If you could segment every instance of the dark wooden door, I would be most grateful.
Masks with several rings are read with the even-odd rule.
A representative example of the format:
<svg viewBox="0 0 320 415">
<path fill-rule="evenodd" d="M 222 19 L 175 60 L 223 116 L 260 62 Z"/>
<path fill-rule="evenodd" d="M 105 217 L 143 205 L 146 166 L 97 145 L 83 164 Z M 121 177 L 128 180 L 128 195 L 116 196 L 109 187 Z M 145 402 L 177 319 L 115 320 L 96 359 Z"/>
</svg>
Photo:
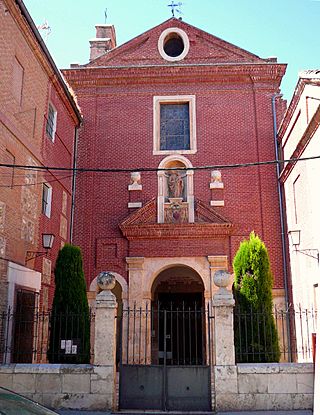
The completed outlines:
<svg viewBox="0 0 320 415">
<path fill-rule="evenodd" d="M 32 363 L 33 346 L 34 336 L 34 324 L 36 300 L 36 292 L 20 289 L 19 289 L 16 292 L 16 303 L 13 326 L 13 349 L 12 362 L 17 363 Z"/>
</svg>

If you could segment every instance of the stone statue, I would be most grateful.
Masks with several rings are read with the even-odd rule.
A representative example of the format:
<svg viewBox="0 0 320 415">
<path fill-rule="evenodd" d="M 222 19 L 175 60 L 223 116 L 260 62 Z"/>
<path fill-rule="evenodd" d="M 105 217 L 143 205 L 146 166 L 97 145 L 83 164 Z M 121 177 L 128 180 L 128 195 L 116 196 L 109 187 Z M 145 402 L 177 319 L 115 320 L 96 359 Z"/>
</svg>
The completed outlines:
<svg viewBox="0 0 320 415">
<path fill-rule="evenodd" d="M 134 185 L 140 185 L 141 183 L 141 173 L 139 172 L 132 172 L 131 175 L 131 184 Z"/>
<path fill-rule="evenodd" d="M 183 198 L 183 194 L 184 186 L 183 176 L 176 171 L 171 171 L 166 175 L 168 178 L 168 197 L 171 198 Z"/>
<path fill-rule="evenodd" d="M 223 189 L 224 187 L 224 185 L 222 181 L 222 176 L 221 171 L 217 170 L 213 170 L 212 172 L 211 170 L 211 176 L 210 189 Z"/>
<path fill-rule="evenodd" d="M 130 191 L 135 190 L 142 190 L 141 177 L 141 173 L 136 171 L 137 172 L 131 172 L 130 179 L 130 183 L 128 187 L 129 192 Z"/>
<path fill-rule="evenodd" d="M 218 170 L 213 170 L 211 173 L 211 181 L 217 183 L 221 183 L 222 181 L 222 176 L 220 171 Z"/>
</svg>

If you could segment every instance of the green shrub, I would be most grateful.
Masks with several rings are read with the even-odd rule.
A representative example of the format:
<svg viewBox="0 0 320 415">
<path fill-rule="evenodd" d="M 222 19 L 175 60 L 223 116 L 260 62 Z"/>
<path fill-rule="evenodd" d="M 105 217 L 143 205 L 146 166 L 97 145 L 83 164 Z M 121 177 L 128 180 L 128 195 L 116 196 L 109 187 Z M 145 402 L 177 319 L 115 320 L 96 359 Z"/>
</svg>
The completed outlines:
<svg viewBox="0 0 320 415">
<path fill-rule="evenodd" d="M 80 248 L 67 243 L 59 252 L 54 272 L 55 276 L 55 290 L 50 321 L 50 340 L 48 354 L 49 363 L 89 363 L 90 359 L 90 317 L 86 291 L 86 285 L 82 263 L 82 257 Z M 73 352 L 69 350 L 70 342 L 73 347 Z"/>
<path fill-rule="evenodd" d="M 235 311 L 235 340 L 236 356 L 237 362 L 278 362 L 280 358 L 279 339 L 272 312 L 273 311 L 272 292 L 273 281 L 268 253 L 264 243 L 252 232 L 249 239 L 242 242 L 234 259 L 233 266 L 235 278 L 234 283 L 234 292 L 236 304 Z"/>
</svg>

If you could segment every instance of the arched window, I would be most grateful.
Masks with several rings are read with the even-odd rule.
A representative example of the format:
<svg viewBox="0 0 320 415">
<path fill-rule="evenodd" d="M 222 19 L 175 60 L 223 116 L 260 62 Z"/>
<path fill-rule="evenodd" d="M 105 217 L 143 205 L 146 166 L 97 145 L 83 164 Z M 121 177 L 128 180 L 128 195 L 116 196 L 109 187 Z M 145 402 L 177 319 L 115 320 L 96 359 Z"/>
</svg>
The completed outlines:
<svg viewBox="0 0 320 415">
<path fill-rule="evenodd" d="M 180 155 L 172 155 L 167 157 L 159 164 L 158 179 L 158 223 L 194 223 L 194 205 L 193 182 L 193 174 L 192 165 L 188 159 Z"/>
</svg>

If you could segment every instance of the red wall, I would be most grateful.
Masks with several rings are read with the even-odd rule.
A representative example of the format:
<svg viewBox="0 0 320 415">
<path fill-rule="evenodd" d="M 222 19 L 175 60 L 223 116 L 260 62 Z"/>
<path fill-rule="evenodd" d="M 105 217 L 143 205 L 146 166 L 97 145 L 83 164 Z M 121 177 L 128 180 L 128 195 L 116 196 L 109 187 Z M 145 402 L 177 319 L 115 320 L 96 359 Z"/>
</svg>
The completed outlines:
<svg viewBox="0 0 320 415">
<path fill-rule="evenodd" d="M 157 168 L 164 156 L 153 156 L 153 97 L 167 95 L 196 95 L 197 154 L 186 155 L 194 167 L 243 163 L 275 159 L 273 140 L 273 123 L 271 105 L 271 95 L 278 91 L 279 81 L 267 76 L 269 64 L 265 63 L 261 70 L 264 82 L 253 80 L 241 65 L 236 67 L 232 78 L 220 72 L 216 77 L 204 74 L 202 78 L 194 68 L 179 69 L 178 77 L 176 68 L 138 68 L 108 69 L 86 68 L 64 72 L 75 91 L 84 116 L 84 122 L 80 132 L 78 152 L 78 167 L 115 168 L 139 169 L 148 167 Z M 133 211 L 128 209 L 130 173 L 79 173 L 77 181 L 76 206 L 76 223 L 74 233 L 74 242 L 83 248 L 85 272 L 89 284 L 101 270 L 114 270 L 127 278 L 125 256 L 200 256 L 226 254 L 230 259 L 230 265 L 241 240 L 253 230 L 264 240 L 269 251 L 276 287 L 283 287 L 283 278 L 278 198 L 275 165 L 232 169 L 221 169 L 224 186 L 225 206 L 213 208 L 235 225 L 231 237 L 224 240 L 137 240 L 129 242 L 123 237 L 118 224 Z M 209 186 L 211 169 L 194 172 L 194 195 L 209 207 L 211 198 Z M 157 172 L 142 172 L 142 185 L 141 200 L 144 204 L 157 195 Z M 139 50 L 130 54 L 128 65 L 135 62 L 135 55 L 142 55 Z"/>
</svg>

